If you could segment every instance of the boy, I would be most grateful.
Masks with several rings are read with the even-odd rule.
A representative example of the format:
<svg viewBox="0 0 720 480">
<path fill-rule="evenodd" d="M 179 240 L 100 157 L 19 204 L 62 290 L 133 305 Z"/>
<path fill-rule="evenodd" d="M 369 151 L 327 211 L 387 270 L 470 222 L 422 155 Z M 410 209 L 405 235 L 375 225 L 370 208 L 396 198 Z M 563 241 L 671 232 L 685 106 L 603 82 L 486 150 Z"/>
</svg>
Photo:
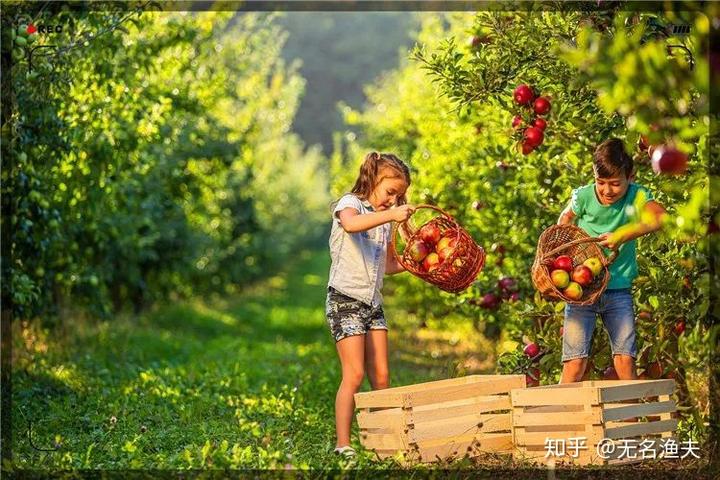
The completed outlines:
<svg viewBox="0 0 720 480">
<path fill-rule="evenodd" d="M 572 193 L 571 201 L 559 217 L 558 224 L 568 224 L 574 221 L 591 236 L 603 238 L 600 246 L 618 250 L 617 259 L 608 267 L 610 276 L 606 290 L 596 303 L 587 306 L 567 305 L 565 311 L 561 383 L 577 382 L 582 379 L 586 367 L 596 320 L 596 315 L 600 315 L 610 338 L 614 366 L 620 380 L 636 379 L 635 364 L 636 350 L 633 301 L 630 288 L 637 274 L 636 251 L 636 238 L 660 229 L 664 208 L 654 200 L 646 188 L 632 182 L 633 176 L 633 160 L 625 151 L 623 143 L 620 139 L 610 139 L 598 145 L 593 156 L 594 183 L 575 189 Z M 647 200 L 645 211 L 652 212 L 653 224 L 639 223 L 636 228 L 617 229 L 627 223 L 625 208 L 632 205 L 639 191 L 643 191 Z"/>
</svg>

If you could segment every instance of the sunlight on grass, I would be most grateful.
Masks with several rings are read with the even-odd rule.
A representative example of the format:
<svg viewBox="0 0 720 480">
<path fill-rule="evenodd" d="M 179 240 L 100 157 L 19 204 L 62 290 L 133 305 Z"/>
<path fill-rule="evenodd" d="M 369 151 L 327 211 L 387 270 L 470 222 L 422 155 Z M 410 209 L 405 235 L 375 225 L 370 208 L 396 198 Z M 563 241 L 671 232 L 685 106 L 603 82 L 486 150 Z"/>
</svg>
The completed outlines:
<svg viewBox="0 0 720 480">
<path fill-rule="evenodd" d="M 324 285 L 325 281 L 323 278 L 318 275 L 310 274 L 306 274 L 304 277 L 304 282 L 306 285 L 317 286 Z"/>
<path fill-rule="evenodd" d="M 63 364 L 50 368 L 48 372 L 49 376 L 52 378 L 74 390 L 79 390 L 83 388 L 85 384 L 81 375 L 78 371 L 75 365 Z"/>
<path fill-rule="evenodd" d="M 200 313 L 212 319 L 217 320 L 226 325 L 233 326 L 237 325 L 238 319 L 231 315 L 215 309 L 210 308 L 203 302 L 193 302 L 193 307 Z"/>
</svg>

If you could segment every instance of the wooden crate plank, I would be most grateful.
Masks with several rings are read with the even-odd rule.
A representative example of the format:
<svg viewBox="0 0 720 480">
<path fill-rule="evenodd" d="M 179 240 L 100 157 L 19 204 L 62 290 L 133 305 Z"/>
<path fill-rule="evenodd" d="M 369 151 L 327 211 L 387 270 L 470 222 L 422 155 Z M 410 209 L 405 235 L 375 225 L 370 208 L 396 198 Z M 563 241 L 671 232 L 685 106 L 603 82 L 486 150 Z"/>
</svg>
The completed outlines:
<svg viewBox="0 0 720 480">
<path fill-rule="evenodd" d="M 418 406 L 412 408 L 411 413 L 414 423 L 419 423 L 424 421 L 428 421 L 474 413 L 479 413 L 502 410 L 509 410 L 511 407 L 510 398 L 508 394 L 504 395 L 478 396 L 464 399 Z"/>
<path fill-rule="evenodd" d="M 409 441 L 414 442 L 421 442 L 425 440 L 441 438 L 446 438 L 463 435 L 474 435 L 480 433 L 485 433 L 496 432 L 504 430 L 509 432 L 511 428 L 511 416 L 508 412 L 503 414 L 482 414 L 462 416 L 452 420 L 443 420 L 435 422 L 427 422 L 415 424 L 414 428 L 409 433 Z"/>
<path fill-rule="evenodd" d="M 631 425 L 606 429 L 605 436 L 611 439 L 619 439 L 657 433 L 661 433 L 670 431 L 674 431 L 677 427 L 678 419 L 672 419 L 670 420 L 664 420 L 653 422 L 636 423 Z"/>
<path fill-rule="evenodd" d="M 427 462 L 434 461 L 438 459 L 446 460 L 454 458 L 461 458 L 467 455 L 472 457 L 482 453 L 512 453 L 512 439 L 509 433 L 503 434 L 487 434 L 464 436 L 459 436 L 448 439 L 446 443 L 438 443 L 438 441 L 422 442 L 418 447 L 422 461 Z"/>
<path fill-rule="evenodd" d="M 571 438 L 576 438 L 581 437 L 585 438 L 586 444 L 589 445 L 597 443 L 603 436 L 600 429 L 589 432 L 585 431 L 583 426 L 582 430 L 566 431 L 538 432 L 520 431 L 515 432 L 515 444 L 521 446 L 539 446 L 544 447 L 547 439 L 560 440 L 565 440 L 566 442 Z"/>
<path fill-rule="evenodd" d="M 628 385 L 623 385 L 600 387 L 600 402 L 605 403 L 662 395 L 673 394 L 675 387 L 675 382 L 671 379 L 661 380 L 637 381 Z"/>
<path fill-rule="evenodd" d="M 391 407 L 402 407 L 407 404 L 408 397 L 406 393 L 395 393 L 391 391 L 391 388 L 377 391 L 356 393 L 354 396 L 355 404 L 356 408 L 378 408 L 382 407 L 386 408 Z"/>
<path fill-rule="evenodd" d="M 396 408 L 373 412 L 369 412 L 361 411 L 357 413 L 356 417 L 359 428 L 380 428 L 388 426 L 395 426 L 403 424 L 403 410 L 399 408 Z"/>
<path fill-rule="evenodd" d="M 569 415 L 565 412 L 553 413 L 522 413 L 514 415 L 512 420 L 514 426 L 529 426 L 552 425 L 573 425 L 596 424 L 600 424 L 602 420 L 600 412 L 594 412 L 579 412 Z"/>
<path fill-rule="evenodd" d="M 576 405 L 595 404 L 599 403 L 598 393 L 598 389 L 587 387 L 580 387 L 572 389 L 568 389 L 560 395 L 556 390 L 546 389 L 539 391 L 533 388 L 527 389 L 516 389 L 511 391 L 511 397 L 513 406 L 534 406 L 557 405 Z"/>
<path fill-rule="evenodd" d="M 360 442 L 366 449 L 393 450 L 406 450 L 408 447 L 408 443 L 405 435 L 391 434 L 369 433 L 361 432 L 359 436 L 360 438 Z"/>
<path fill-rule="evenodd" d="M 626 419 L 628 418 L 675 411 L 676 407 L 675 402 L 671 400 L 639 404 L 623 404 L 619 407 L 614 407 L 615 404 L 603 404 L 603 420 L 607 422 L 612 421 Z"/>
<path fill-rule="evenodd" d="M 479 382 L 462 385 L 444 387 L 425 391 L 408 393 L 408 404 L 414 407 L 447 401 L 458 400 L 471 397 L 490 395 L 509 392 L 513 389 L 524 387 L 524 376 L 518 375 L 507 375 L 490 382 Z"/>
</svg>

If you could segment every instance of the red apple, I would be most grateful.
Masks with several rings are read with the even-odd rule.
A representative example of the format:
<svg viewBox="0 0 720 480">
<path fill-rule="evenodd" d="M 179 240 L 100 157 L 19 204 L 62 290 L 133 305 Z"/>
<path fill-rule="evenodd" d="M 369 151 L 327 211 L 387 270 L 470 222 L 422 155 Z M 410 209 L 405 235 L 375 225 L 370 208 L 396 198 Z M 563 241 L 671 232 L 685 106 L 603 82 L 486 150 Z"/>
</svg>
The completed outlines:
<svg viewBox="0 0 720 480">
<path fill-rule="evenodd" d="M 527 371 L 525 376 L 526 382 L 526 387 L 534 387 L 539 386 L 540 375 L 540 371 L 538 367 L 534 367 Z"/>
<path fill-rule="evenodd" d="M 565 327 L 561 326 L 559 332 L 560 336 L 563 336 L 564 334 L 564 328 Z"/>
<path fill-rule="evenodd" d="M 451 232 L 448 233 L 439 240 L 436 245 L 436 250 L 438 253 L 442 250 L 449 248 L 454 248 L 457 243 L 457 237 L 455 233 Z"/>
<path fill-rule="evenodd" d="M 539 115 L 544 115 L 549 112 L 551 108 L 551 104 L 549 100 L 545 97 L 540 97 L 535 100 L 534 105 L 533 105 L 535 113 Z"/>
<path fill-rule="evenodd" d="M 438 242 L 441 236 L 441 232 L 438 226 L 434 223 L 429 223 L 422 227 L 419 233 L 420 238 L 428 245 L 433 246 Z"/>
<path fill-rule="evenodd" d="M 572 280 L 578 284 L 583 287 L 587 286 L 591 284 L 593 280 L 593 274 L 591 270 L 587 266 L 583 265 L 579 265 L 573 270 L 572 275 Z"/>
<path fill-rule="evenodd" d="M 520 84 L 514 91 L 513 97 L 516 102 L 521 105 L 526 105 L 530 103 L 534 99 L 534 95 L 533 90 L 529 86 L 525 84 Z"/>
<path fill-rule="evenodd" d="M 482 298 L 480 305 L 482 308 L 489 309 L 496 309 L 499 305 L 501 300 L 498 296 L 493 293 L 486 293 Z"/>
<path fill-rule="evenodd" d="M 432 249 L 420 239 L 415 239 L 408 247 L 411 258 L 416 262 L 420 263 L 426 258 L 429 253 L 431 253 Z"/>
<path fill-rule="evenodd" d="M 598 257 L 591 257 L 584 261 L 583 265 L 589 268 L 594 276 L 596 276 L 600 274 L 603 268 L 603 264 Z"/>
<path fill-rule="evenodd" d="M 528 357 L 533 358 L 537 356 L 540 352 L 540 350 L 537 344 L 533 342 L 531 343 L 530 343 L 525 346 L 523 351 Z"/>
<path fill-rule="evenodd" d="M 544 137 L 543 131 L 536 127 L 528 127 L 524 132 L 525 143 L 533 147 L 536 147 L 542 144 Z"/>
<path fill-rule="evenodd" d="M 566 255 L 562 255 L 555 258 L 552 264 L 552 269 L 557 269 L 564 270 L 569 273 L 572 272 L 573 266 L 573 262 L 571 257 Z"/>
<path fill-rule="evenodd" d="M 609 366 L 604 370 L 603 375 L 603 379 L 606 380 L 617 380 L 620 378 L 619 377 L 614 367 L 615 366 Z"/>
<path fill-rule="evenodd" d="M 517 292 L 519 288 L 516 279 L 509 277 L 503 277 L 498 281 L 497 285 L 498 289 L 502 291 L 513 292 Z"/>
<path fill-rule="evenodd" d="M 518 115 L 517 115 L 513 118 L 512 122 L 512 126 L 515 130 L 516 129 L 521 126 L 522 122 L 522 117 Z"/>
<path fill-rule="evenodd" d="M 671 146 L 664 145 L 654 150 L 651 157 L 652 169 L 658 174 L 665 174 L 676 175 L 684 173 L 687 168 L 687 155 Z"/>
<path fill-rule="evenodd" d="M 568 286 L 563 290 L 563 294 L 568 298 L 572 300 L 578 300 L 582 297 L 583 293 L 582 288 L 578 283 L 574 282 L 570 282 Z"/>
<path fill-rule="evenodd" d="M 520 143 L 520 150 L 523 155 L 527 155 L 531 153 L 535 148 L 535 147 L 531 145 L 526 141 L 524 141 Z"/>
<path fill-rule="evenodd" d="M 536 118 L 533 123 L 533 126 L 539 129 L 544 131 L 546 129 L 547 125 L 547 121 L 541 118 Z"/>
<path fill-rule="evenodd" d="M 647 136 L 641 134 L 637 142 L 637 147 L 640 152 L 644 152 L 647 151 L 650 145 L 649 141 Z"/>
<path fill-rule="evenodd" d="M 681 319 L 675 324 L 674 331 L 677 335 L 682 335 L 686 329 L 686 325 L 685 320 Z"/>
<path fill-rule="evenodd" d="M 519 292 L 515 292 L 510 295 L 510 299 L 508 299 L 512 302 L 515 302 L 519 300 L 520 298 L 520 294 Z"/>
<path fill-rule="evenodd" d="M 423 266 L 427 272 L 431 272 L 438 268 L 441 262 L 439 257 L 437 253 L 433 252 L 428 254 L 425 258 L 423 262 Z"/>
<path fill-rule="evenodd" d="M 655 379 L 659 379 L 663 373 L 663 369 L 662 364 L 658 361 L 650 363 L 647 367 L 645 371 L 651 378 Z"/>
<path fill-rule="evenodd" d="M 564 289 L 568 286 L 570 282 L 570 278 L 568 272 L 559 269 L 551 271 L 551 280 L 554 286 L 560 289 Z"/>
<path fill-rule="evenodd" d="M 651 320 L 652 318 L 652 313 L 648 311 L 642 311 L 638 313 L 638 318 L 644 320 Z"/>
</svg>

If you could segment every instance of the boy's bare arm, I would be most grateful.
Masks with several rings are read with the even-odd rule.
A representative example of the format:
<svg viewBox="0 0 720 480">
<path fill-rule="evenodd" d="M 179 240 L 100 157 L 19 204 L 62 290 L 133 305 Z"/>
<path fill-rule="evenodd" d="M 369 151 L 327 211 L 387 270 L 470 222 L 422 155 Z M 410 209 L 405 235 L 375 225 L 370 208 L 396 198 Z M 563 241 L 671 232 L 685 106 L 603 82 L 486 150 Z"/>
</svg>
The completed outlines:
<svg viewBox="0 0 720 480">
<path fill-rule="evenodd" d="M 572 224 L 576 216 L 572 209 L 569 203 L 561 213 L 557 223 L 559 225 Z"/>
<path fill-rule="evenodd" d="M 622 226 L 614 232 L 609 232 L 599 236 L 605 239 L 599 244 L 609 248 L 616 248 L 622 244 L 648 234 L 662 229 L 662 219 L 666 214 L 664 207 L 655 201 L 650 201 L 645 204 L 643 214 L 641 214 L 641 222 L 636 224 L 631 224 Z"/>
</svg>

